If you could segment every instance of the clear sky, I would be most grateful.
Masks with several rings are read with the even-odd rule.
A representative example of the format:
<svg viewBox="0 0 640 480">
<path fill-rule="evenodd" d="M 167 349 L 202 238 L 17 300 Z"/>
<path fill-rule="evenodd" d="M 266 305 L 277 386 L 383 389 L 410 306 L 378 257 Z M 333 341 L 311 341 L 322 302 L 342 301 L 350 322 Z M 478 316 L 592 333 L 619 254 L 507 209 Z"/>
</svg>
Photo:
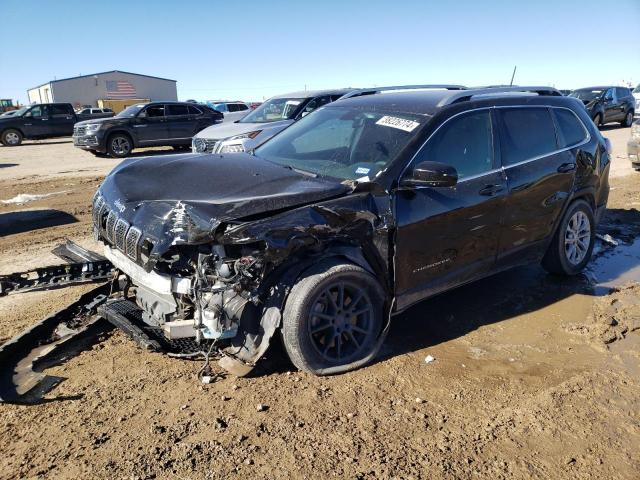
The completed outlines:
<svg viewBox="0 0 640 480">
<path fill-rule="evenodd" d="M 640 81 L 640 0 L 584 0 L 494 1 L 490 0 L 296 1 L 212 1 L 58 0 L 54 1 L 0 0 L 0 98 L 13 98 L 26 102 L 26 90 L 49 80 L 116 69 L 176 79 L 179 98 L 260 100 L 275 94 L 304 89 L 425 83 L 454 83 L 472 85 L 508 83 L 514 66 L 518 65 L 515 84 L 553 85 L 562 88 Z"/>
</svg>

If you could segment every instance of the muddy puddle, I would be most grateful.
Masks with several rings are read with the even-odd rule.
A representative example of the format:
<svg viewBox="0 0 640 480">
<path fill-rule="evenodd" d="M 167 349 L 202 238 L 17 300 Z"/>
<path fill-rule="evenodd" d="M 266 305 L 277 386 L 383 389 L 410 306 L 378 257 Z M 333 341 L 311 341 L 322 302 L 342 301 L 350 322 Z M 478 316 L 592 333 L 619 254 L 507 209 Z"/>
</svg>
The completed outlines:
<svg viewBox="0 0 640 480">
<path fill-rule="evenodd" d="M 599 287 L 617 288 L 630 282 L 640 282 L 640 239 L 636 238 L 632 243 L 620 243 L 616 246 L 602 245 L 601 241 L 597 252 L 597 256 L 589 265 L 587 274 L 592 282 Z"/>
</svg>

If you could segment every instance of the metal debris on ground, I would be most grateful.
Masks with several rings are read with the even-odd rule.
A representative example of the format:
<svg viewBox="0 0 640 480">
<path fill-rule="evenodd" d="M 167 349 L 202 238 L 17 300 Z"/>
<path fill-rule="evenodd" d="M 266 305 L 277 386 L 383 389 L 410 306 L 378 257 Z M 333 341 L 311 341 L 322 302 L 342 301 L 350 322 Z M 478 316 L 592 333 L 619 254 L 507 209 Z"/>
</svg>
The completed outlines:
<svg viewBox="0 0 640 480">
<path fill-rule="evenodd" d="M 110 261 L 100 255 L 89 251 L 68 240 L 67 244 L 58 245 L 52 252 L 69 263 L 39 268 L 29 271 L 13 273 L 6 275 L 0 275 L 0 297 L 13 293 L 40 290 L 45 290 L 80 284 L 96 282 L 105 282 L 113 276 L 114 268 Z"/>
<path fill-rule="evenodd" d="M 614 246 L 614 247 L 619 245 L 619 242 L 613 238 L 610 234 L 603 234 L 605 235 L 600 234 L 596 234 L 596 237 L 602 241 L 610 245 Z"/>
<path fill-rule="evenodd" d="M 429 364 L 430 363 L 436 360 L 435 359 L 432 355 L 427 355 L 425 359 L 425 363 Z"/>
</svg>

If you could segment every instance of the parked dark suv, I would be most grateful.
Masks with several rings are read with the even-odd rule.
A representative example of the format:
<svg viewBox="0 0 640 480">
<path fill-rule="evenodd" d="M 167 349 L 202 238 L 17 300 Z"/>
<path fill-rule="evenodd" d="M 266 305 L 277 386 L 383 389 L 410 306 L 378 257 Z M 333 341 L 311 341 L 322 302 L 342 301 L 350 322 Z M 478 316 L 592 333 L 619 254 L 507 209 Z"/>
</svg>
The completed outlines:
<svg viewBox="0 0 640 480">
<path fill-rule="evenodd" d="M 105 254 L 121 272 L 130 297 L 111 300 L 103 308 L 104 316 L 119 316 L 121 326 L 141 318 L 147 325 L 131 331 L 161 330 L 168 339 L 189 337 L 204 345 L 200 349 L 222 353 L 221 365 L 235 374 L 247 374 L 265 351 L 273 333 L 281 328 L 286 350 L 296 367 L 319 375 L 341 372 L 361 366 L 373 358 L 385 337 L 391 316 L 432 295 L 518 265 L 539 262 L 552 274 L 575 275 L 584 268 L 593 252 L 596 225 L 608 201 L 609 146 L 580 104 L 550 88 L 509 88 L 399 92 L 355 97 L 330 103 L 299 120 L 249 154 L 190 154 L 125 160 L 108 175 L 96 194 L 93 208 L 95 235 L 105 244 Z M 135 312 L 124 320 L 122 312 Z"/>
<path fill-rule="evenodd" d="M 613 122 L 618 122 L 625 127 L 630 127 L 633 122 L 635 107 L 635 100 L 629 88 L 624 87 L 606 86 L 600 87 L 581 88 L 573 91 L 570 96 L 578 99 L 583 102 L 593 121 L 598 126 Z"/>
<path fill-rule="evenodd" d="M 11 116 L 0 118 L 0 142 L 6 146 L 19 146 L 24 139 L 41 139 L 68 136 L 72 134 L 74 124 L 81 119 L 74 111 L 72 105 L 68 103 L 50 103 L 46 104 L 34 104 L 20 108 Z"/>
<path fill-rule="evenodd" d="M 129 155 L 134 148 L 156 146 L 172 146 L 178 149 L 189 149 L 191 145 L 191 138 L 199 131 L 216 123 L 222 122 L 223 114 L 204 105 L 196 105 L 185 102 L 151 102 L 151 103 L 131 105 L 114 117 L 83 121 L 76 124 L 73 133 L 74 146 L 90 151 L 95 154 L 106 154 L 119 158 Z"/>
</svg>

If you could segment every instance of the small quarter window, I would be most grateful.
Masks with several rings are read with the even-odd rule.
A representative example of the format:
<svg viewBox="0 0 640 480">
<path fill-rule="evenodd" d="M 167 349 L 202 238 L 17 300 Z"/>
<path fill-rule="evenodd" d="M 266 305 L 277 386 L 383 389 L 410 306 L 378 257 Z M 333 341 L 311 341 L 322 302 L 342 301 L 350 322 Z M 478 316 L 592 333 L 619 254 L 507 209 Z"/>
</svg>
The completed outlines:
<svg viewBox="0 0 640 480">
<path fill-rule="evenodd" d="M 423 150 L 419 155 L 417 162 L 426 161 L 433 161 L 443 163 L 452 166 L 456 169 L 460 179 L 484 173 L 493 168 L 493 149 L 491 115 L 489 110 L 468 113 L 454 118 L 445 123 L 428 142 Z"/>
<path fill-rule="evenodd" d="M 499 110 L 503 123 L 501 142 L 502 161 L 505 166 L 512 165 L 520 162 L 550 154 L 558 149 L 553 121 L 547 108 L 500 108 Z"/>
<path fill-rule="evenodd" d="M 190 115 L 201 115 L 202 113 L 203 112 L 199 109 L 193 106 L 188 106 L 188 110 Z"/>
<path fill-rule="evenodd" d="M 574 146 L 584 141 L 587 136 L 585 130 L 580 121 L 573 112 L 563 109 L 554 109 L 559 131 L 560 146 L 564 148 Z"/>
</svg>

